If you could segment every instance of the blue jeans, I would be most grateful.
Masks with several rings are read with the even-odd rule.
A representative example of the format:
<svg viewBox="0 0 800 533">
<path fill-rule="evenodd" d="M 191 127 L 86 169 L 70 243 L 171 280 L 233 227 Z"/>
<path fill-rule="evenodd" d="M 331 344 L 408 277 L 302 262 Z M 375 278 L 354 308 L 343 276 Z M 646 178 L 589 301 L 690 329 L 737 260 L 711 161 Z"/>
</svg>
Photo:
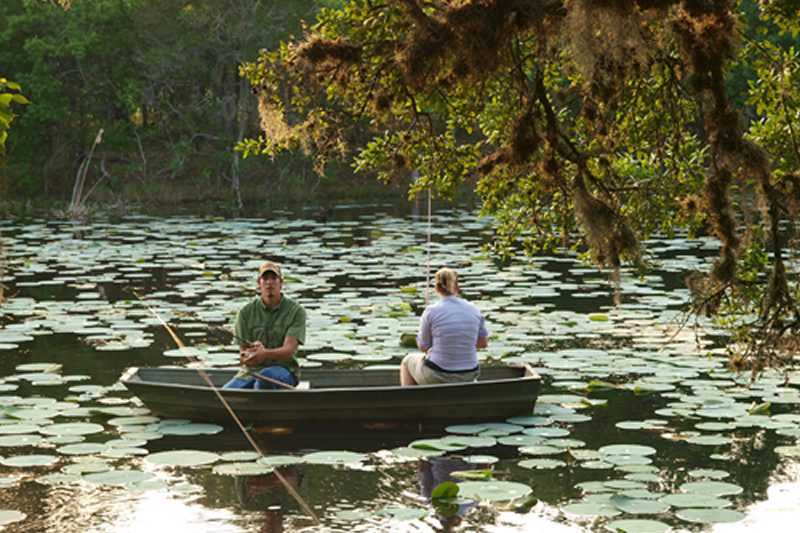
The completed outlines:
<svg viewBox="0 0 800 533">
<path fill-rule="evenodd" d="M 262 376 L 294 386 L 297 384 L 297 380 L 293 373 L 283 366 L 276 365 L 263 368 L 259 373 Z M 243 379 L 234 377 L 222 387 L 225 388 L 254 389 L 275 389 L 282 388 L 277 385 L 255 378 Z"/>
</svg>

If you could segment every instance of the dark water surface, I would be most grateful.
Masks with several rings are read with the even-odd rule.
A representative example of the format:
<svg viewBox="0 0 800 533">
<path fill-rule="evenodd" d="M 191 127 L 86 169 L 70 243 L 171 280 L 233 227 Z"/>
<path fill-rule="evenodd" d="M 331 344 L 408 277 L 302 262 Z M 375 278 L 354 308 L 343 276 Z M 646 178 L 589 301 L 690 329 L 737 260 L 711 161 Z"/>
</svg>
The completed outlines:
<svg viewBox="0 0 800 533">
<path fill-rule="evenodd" d="M 544 377 L 543 393 L 529 417 L 491 426 L 434 428 L 262 427 L 252 434 L 277 462 L 279 475 L 294 488 L 321 522 L 317 526 L 266 465 L 256 461 L 239 430 L 155 418 L 116 381 L 127 367 L 164 365 L 226 367 L 237 363 L 230 330 L 236 310 L 254 296 L 256 268 L 268 256 L 284 265 L 285 291 L 309 310 L 308 341 L 302 351 L 303 366 L 396 367 L 408 350 L 398 344 L 401 332 L 415 332 L 425 301 L 427 222 L 425 216 L 381 205 L 340 207 L 322 217 L 285 214 L 268 219 L 133 216 L 81 224 L 54 220 L 7 220 L 0 223 L 6 302 L 0 305 L 0 519 L 7 531 L 446 531 L 602 531 L 615 526 L 631 531 L 791 531 L 800 516 L 800 407 L 800 372 L 767 372 L 756 384 L 725 369 L 720 333 L 707 324 L 678 328 L 688 297 L 681 280 L 686 273 L 705 266 L 716 244 L 706 239 L 657 238 L 646 244 L 657 265 L 647 277 L 622 276 L 622 307 L 613 308 L 614 292 L 606 274 L 585 266 L 571 253 L 499 265 L 480 250 L 490 235 L 489 222 L 457 208 L 434 212 L 431 227 L 431 268 L 449 265 L 458 270 L 464 295 L 484 310 L 491 335 L 490 348 L 481 354 L 486 365 L 498 360 L 531 363 Z M 189 364 L 136 294 L 168 320 L 199 361 Z M 431 506 L 430 490 L 445 480 L 458 480 L 463 489 L 460 499 L 448 506 Z M 185 467 L 186 455 L 164 459 L 172 450 L 191 450 L 209 460 Z M 490 480 L 467 481 L 451 476 L 454 471 L 478 472 L 494 469 Z"/>
</svg>

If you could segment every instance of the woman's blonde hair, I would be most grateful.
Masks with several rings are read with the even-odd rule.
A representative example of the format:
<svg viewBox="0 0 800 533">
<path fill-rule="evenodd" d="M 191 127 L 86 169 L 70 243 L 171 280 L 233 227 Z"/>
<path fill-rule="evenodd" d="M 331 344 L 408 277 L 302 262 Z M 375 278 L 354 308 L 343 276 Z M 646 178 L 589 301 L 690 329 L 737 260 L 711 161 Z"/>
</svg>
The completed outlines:
<svg viewBox="0 0 800 533">
<path fill-rule="evenodd" d="M 445 267 L 438 270 L 435 276 L 436 289 L 445 295 L 456 295 L 460 292 L 456 273 L 454 270 Z"/>
</svg>

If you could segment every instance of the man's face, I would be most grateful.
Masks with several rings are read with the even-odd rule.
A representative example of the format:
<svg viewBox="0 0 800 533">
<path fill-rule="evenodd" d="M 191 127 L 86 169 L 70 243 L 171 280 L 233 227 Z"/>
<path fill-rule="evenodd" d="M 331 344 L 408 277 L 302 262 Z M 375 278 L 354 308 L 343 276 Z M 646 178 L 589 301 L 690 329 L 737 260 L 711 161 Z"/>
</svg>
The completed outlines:
<svg viewBox="0 0 800 533">
<path fill-rule="evenodd" d="M 267 271 L 259 278 L 258 283 L 261 295 L 266 300 L 270 300 L 276 297 L 280 294 L 282 286 L 282 279 L 274 273 Z"/>
</svg>

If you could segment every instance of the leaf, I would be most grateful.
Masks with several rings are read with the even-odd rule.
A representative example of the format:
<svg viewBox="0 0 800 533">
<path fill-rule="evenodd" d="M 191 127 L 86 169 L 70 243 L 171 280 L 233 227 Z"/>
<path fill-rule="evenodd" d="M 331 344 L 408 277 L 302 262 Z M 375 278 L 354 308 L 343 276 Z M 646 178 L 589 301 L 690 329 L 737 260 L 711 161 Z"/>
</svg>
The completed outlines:
<svg viewBox="0 0 800 533">
<path fill-rule="evenodd" d="M 490 469 L 478 470 L 454 471 L 450 473 L 451 476 L 458 479 L 473 480 L 489 480 L 493 474 L 493 470 L 491 467 Z"/>
<path fill-rule="evenodd" d="M 454 482 L 450 481 L 446 481 L 439 484 L 432 490 L 431 495 L 431 499 L 434 500 L 445 498 L 453 498 L 458 495 L 459 491 L 459 486 Z"/>
<path fill-rule="evenodd" d="M 590 391 L 595 390 L 606 390 L 618 388 L 616 384 L 604 381 L 598 380 L 591 380 L 585 388 Z"/>
<path fill-rule="evenodd" d="M 770 412 L 771 402 L 765 402 L 758 404 L 754 404 L 748 409 L 748 413 L 752 415 L 757 414 L 769 414 Z"/>
</svg>

